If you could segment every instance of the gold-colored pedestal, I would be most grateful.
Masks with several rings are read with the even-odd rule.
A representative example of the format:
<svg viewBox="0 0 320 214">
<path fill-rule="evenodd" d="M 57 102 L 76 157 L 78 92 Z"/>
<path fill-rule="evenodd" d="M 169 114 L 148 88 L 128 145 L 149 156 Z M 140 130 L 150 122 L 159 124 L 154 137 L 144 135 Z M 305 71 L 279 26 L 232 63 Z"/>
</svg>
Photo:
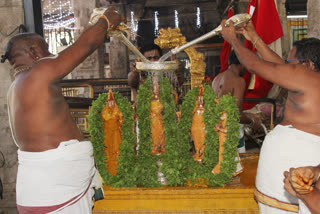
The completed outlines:
<svg viewBox="0 0 320 214">
<path fill-rule="evenodd" d="M 257 204 L 253 197 L 254 182 L 258 157 L 251 157 L 243 162 L 244 172 L 238 176 L 229 184 L 222 188 L 197 188 L 175 187 L 149 188 L 128 188 L 130 189 L 118 188 L 104 187 L 105 199 L 96 202 L 94 206 L 93 214 L 102 214 L 106 213 L 119 214 L 134 214 L 138 213 L 149 214 L 172 214 L 176 213 L 199 214 L 245 214 L 257 214 L 259 213 Z"/>
</svg>

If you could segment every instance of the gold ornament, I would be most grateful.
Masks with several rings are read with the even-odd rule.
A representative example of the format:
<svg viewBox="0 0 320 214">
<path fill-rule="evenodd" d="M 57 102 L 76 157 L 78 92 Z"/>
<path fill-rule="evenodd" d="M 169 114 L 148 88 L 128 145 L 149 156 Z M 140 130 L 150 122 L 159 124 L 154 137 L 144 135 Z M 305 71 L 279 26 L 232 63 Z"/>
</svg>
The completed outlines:
<svg viewBox="0 0 320 214">
<path fill-rule="evenodd" d="M 191 65 L 190 69 L 191 83 L 191 88 L 201 85 L 203 80 L 204 80 L 205 70 L 204 56 L 203 53 L 197 52 L 195 48 L 193 47 L 189 47 L 184 50 L 188 56 L 190 60 Z M 177 47 L 178 47 L 187 43 L 186 38 L 181 33 L 179 28 L 175 28 L 173 29 L 169 27 L 168 29 L 163 29 L 163 28 L 159 30 L 159 36 L 154 41 L 160 48 L 165 49 L 171 49 Z"/>
</svg>

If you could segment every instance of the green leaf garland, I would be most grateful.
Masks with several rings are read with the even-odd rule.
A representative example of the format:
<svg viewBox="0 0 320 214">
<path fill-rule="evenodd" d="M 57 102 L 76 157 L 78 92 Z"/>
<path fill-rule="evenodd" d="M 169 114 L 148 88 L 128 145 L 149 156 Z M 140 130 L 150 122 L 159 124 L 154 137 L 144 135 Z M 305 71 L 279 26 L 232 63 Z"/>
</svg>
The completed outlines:
<svg viewBox="0 0 320 214">
<path fill-rule="evenodd" d="M 216 96 L 210 85 L 204 85 L 204 103 L 205 107 L 204 116 L 204 120 L 206 128 L 205 145 L 203 164 L 199 164 L 194 160 L 190 154 L 189 163 L 189 167 L 188 171 L 190 171 L 189 178 L 194 184 L 200 178 L 207 182 L 209 186 L 222 186 L 226 183 L 230 182 L 231 178 L 236 166 L 235 158 L 238 141 L 239 129 L 239 120 L 238 109 L 232 96 L 226 95 L 221 98 L 218 105 L 215 101 Z M 187 93 L 181 107 L 181 119 L 179 124 L 180 132 L 180 139 L 182 144 L 189 145 L 189 141 L 191 135 L 191 131 L 193 112 L 196 102 L 197 96 L 199 91 L 199 87 L 195 87 Z M 227 120 L 227 138 L 224 144 L 223 160 L 221 164 L 221 173 L 215 175 L 210 172 L 217 165 L 219 158 L 219 142 L 218 133 L 214 132 L 215 126 L 220 120 L 220 114 L 223 110 L 227 112 L 228 115 Z"/>
<path fill-rule="evenodd" d="M 108 96 L 107 92 L 100 94 L 98 98 L 93 103 L 88 117 L 89 125 L 88 131 L 90 132 L 92 145 L 97 168 L 105 184 L 116 187 L 132 187 L 137 186 L 137 181 L 136 176 L 134 173 L 136 170 L 136 157 L 134 151 L 136 140 L 134 132 L 134 128 L 133 109 L 129 101 L 116 91 L 114 97 L 120 111 L 123 115 L 123 124 L 121 130 L 122 141 L 120 145 L 120 157 L 116 160 L 118 161 L 117 174 L 116 176 L 113 176 L 105 167 L 107 157 L 105 156 L 104 149 L 104 139 L 105 137 L 103 127 L 103 121 L 101 113 L 106 103 Z"/>
<path fill-rule="evenodd" d="M 178 124 L 176 118 L 176 112 L 173 94 L 172 93 L 172 87 L 169 80 L 166 78 L 164 78 L 159 81 L 160 87 L 160 96 L 161 102 L 164 106 L 163 113 L 163 119 L 165 135 L 166 148 L 166 152 L 163 156 L 163 164 L 160 171 L 164 174 L 167 179 L 167 185 L 172 186 L 176 186 L 185 184 L 187 176 L 187 167 L 188 163 L 189 147 L 180 143 L 178 129 Z"/>
<path fill-rule="evenodd" d="M 235 170 L 236 166 L 235 158 L 238 144 L 239 126 L 239 116 L 238 109 L 235 102 L 235 98 L 230 95 L 226 95 L 220 98 L 218 105 L 215 101 L 216 95 L 210 86 L 204 84 L 204 103 L 205 107 L 204 116 L 204 121 L 206 126 L 205 145 L 205 154 L 202 165 L 193 160 L 190 150 L 191 150 L 190 141 L 193 112 L 200 87 L 195 87 L 187 93 L 181 106 L 181 118 L 179 123 L 177 123 L 174 99 L 171 92 L 172 88 L 169 80 L 165 78 L 159 79 L 160 89 L 160 101 L 163 105 L 163 118 L 166 146 L 165 145 L 166 153 L 158 156 L 152 155 L 152 143 L 150 111 L 150 105 L 152 93 L 152 82 L 151 78 L 147 78 L 144 84 L 140 86 L 138 93 L 138 103 L 136 111 L 138 116 L 139 140 L 139 145 L 136 156 L 134 150 L 136 143 L 136 136 L 134 133 L 134 113 L 129 101 L 118 93 L 113 93 L 119 109 L 122 113 L 124 122 L 121 129 L 122 137 L 122 141 L 120 145 L 120 156 L 118 159 L 117 176 L 111 175 L 105 167 L 104 139 L 103 122 L 101 113 L 106 103 L 108 94 L 107 93 L 101 94 L 96 101 L 94 101 L 88 117 L 89 121 L 89 129 L 97 167 L 105 183 L 115 187 L 132 187 L 136 186 L 151 187 L 156 187 L 161 186 L 157 177 L 158 167 L 155 162 L 160 159 L 163 164 L 160 169 L 164 174 L 167 179 L 167 186 L 173 186 L 184 185 L 188 179 L 194 183 L 200 178 L 207 182 L 209 186 L 222 186 L 230 181 Z M 221 173 L 215 175 L 210 172 L 219 161 L 219 144 L 218 133 L 215 132 L 215 126 L 220 122 L 220 117 L 222 110 L 228 114 L 226 123 L 227 129 L 227 136 L 224 145 L 223 160 L 221 164 Z"/>
<path fill-rule="evenodd" d="M 138 135 L 139 140 L 137 154 L 138 154 L 137 159 L 137 173 L 138 177 L 137 178 L 139 186 L 148 187 L 154 187 L 161 186 L 157 179 L 157 167 L 156 165 L 157 157 L 152 155 L 152 146 L 151 123 L 151 119 L 149 118 L 150 112 L 150 108 L 152 92 L 152 82 L 150 77 L 145 80 L 145 81 L 139 88 L 138 92 L 137 101 L 137 111 L 138 119 L 139 137 Z"/>
</svg>

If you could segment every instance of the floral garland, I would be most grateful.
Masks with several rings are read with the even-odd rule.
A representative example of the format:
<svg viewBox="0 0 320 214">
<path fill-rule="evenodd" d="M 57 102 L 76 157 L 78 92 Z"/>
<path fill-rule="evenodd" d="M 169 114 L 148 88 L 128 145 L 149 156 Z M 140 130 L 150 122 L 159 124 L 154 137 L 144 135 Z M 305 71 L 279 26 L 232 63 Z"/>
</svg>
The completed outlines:
<svg viewBox="0 0 320 214">
<path fill-rule="evenodd" d="M 101 113 L 106 103 L 108 96 L 107 92 L 100 94 L 98 98 L 93 102 L 88 118 L 89 126 L 88 131 L 90 132 L 92 145 L 97 168 L 105 184 L 116 187 L 132 187 L 137 186 L 137 182 L 136 177 L 138 176 L 134 173 L 136 170 L 136 157 L 134 152 L 134 148 L 136 141 L 134 131 L 133 109 L 129 101 L 116 91 L 114 97 L 120 111 L 123 115 L 123 124 L 121 130 L 122 141 L 120 145 L 120 157 L 117 159 L 118 163 L 117 171 L 117 175 L 113 176 L 105 167 L 107 159 L 104 152 L 104 140 L 105 136 L 103 128 L 103 121 Z"/>
<path fill-rule="evenodd" d="M 232 96 L 228 95 L 221 97 L 218 104 L 215 102 L 216 96 L 214 92 L 210 86 L 204 84 L 204 101 L 205 107 L 204 116 L 204 120 L 206 128 L 205 142 L 204 143 L 206 146 L 204 151 L 205 155 L 203 160 L 203 164 L 199 164 L 192 159 L 191 155 L 189 155 L 189 166 L 188 170 L 190 173 L 188 178 L 194 184 L 201 179 L 209 186 L 221 186 L 231 181 L 232 175 L 235 170 L 236 166 L 235 158 L 238 141 L 239 129 L 239 116 L 238 109 Z M 192 118 L 193 114 L 192 112 L 196 104 L 197 95 L 199 91 L 199 87 L 195 87 L 187 93 L 181 107 L 181 119 L 179 125 L 181 143 L 189 145 L 189 141 L 191 134 Z M 220 112 L 225 111 L 228 115 L 226 125 L 228 129 L 226 141 L 224 143 L 223 160 L 221 164 L 221 173 L 212 175 L 211 170 L 215 167 L 219 160 L 219 140 L 218 135 L 215 131 L 215 125 L 219 123 L 220 119 Z"/>
</svg>

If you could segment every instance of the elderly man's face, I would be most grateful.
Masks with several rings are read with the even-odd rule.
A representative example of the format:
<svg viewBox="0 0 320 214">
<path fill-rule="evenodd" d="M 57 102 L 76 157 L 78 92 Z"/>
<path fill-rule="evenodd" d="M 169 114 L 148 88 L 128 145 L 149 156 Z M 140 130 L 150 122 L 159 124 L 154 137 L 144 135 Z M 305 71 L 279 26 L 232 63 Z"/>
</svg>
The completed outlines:
<svg viewBox="0 0 320 214">
<path fill-rule="evenodd" d="M 158 61 L 161 56 L 160 55 L 159 51 L 156 49 L 155 49 L 148 51 L 144 52 L 144 55 L 148 60 L 153 61 Z"/>
</svg>

